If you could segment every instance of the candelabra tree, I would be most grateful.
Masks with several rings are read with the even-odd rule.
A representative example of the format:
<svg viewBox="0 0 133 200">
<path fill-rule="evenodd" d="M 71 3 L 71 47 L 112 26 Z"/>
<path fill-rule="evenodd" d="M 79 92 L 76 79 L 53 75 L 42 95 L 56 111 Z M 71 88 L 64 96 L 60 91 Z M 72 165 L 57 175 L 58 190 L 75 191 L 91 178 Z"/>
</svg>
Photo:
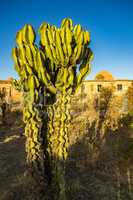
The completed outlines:
<svg viewBox="0 0 133 200">
<path fill-rule="evenodd" d="M 68 129 L 70 122 L 70 106 L 71 96 L 75 93 L 90 70 L 90 62 L 93 56 L 91 49 L 88 47 L 90 43 L 90 34 L 82 28 L 80 24 L 74 25 L 71 19 L 67 18 L 62 21 L 60 28 L 44 22 L 39 28 L 40 40 L 38 47 L 35 42 L 35 31 L 31 25 L 26 25 L 17 33 L 16 38 L 17 47 L 13 48 L 12 54 L 15 63 L 15 67 L 20 77 L 20 79 L 25 96 L 24 113 L 24 120 L 26 125 L 25 130 L 26 140 L 27 162 L 30 170 L 33 176 L 40 183 L 44 183 L 49 184 L 52 180 L 58 187 L 58 195 L 57 199 L 65 199 L 65 162 L 68 156 L 69 138 L 68 133 Z M 40 108 L 40 100 L 42 106 Z"/>
</svg>

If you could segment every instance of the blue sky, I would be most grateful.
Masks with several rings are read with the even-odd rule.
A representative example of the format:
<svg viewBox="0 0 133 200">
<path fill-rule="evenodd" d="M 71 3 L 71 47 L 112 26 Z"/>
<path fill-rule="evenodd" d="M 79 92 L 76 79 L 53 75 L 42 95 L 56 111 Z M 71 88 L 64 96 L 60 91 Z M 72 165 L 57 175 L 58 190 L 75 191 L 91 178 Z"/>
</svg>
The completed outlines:
<svg viewBox="0 0 133 200">
<path fill-rule="evenodd" d="M 47 22 L 58 26 L 63 18 L 68 17 L 72 18 L 75 24 L 80 23 L 84 27 L 91 32 L 91 47 L 94 53 L 94 60 L 92 63 L 92 69 L 91 73 L 86 79 L 93 79 L 96 73 L 97 73 L 101 70 L 105 69 L 113 73 L 114 77 L 121 79 L 133 79 L 133 0 L 83 0 L 69 0 L 65 1 L 61 0 L 53 0 L 49 1 L 45 0 L 3 0 L 0 4 L 0 72 L 0 79 L 5 79 L 10 76 L 17 77 L 17 73 L 15 71 L 13 66 L 13 62 L 11 56 L 11 50 L 15 45 L 15 35 L 18 30 L 23 27 L 23 25 L 27 23 L 32 24 L 35 29 L 37 30 L 42 22 Z"/>
</svg>

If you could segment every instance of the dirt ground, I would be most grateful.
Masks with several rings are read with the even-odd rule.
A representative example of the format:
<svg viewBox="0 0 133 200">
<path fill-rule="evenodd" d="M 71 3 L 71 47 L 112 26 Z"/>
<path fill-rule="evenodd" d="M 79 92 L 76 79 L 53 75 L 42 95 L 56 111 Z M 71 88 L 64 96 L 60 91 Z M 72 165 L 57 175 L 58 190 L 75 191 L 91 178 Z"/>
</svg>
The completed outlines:
<svg viewBox="0 0 133 200">
<path fill-rule="evenodd" d="M 132 153 L 128 147 L 133 145 L 133 140 L 130 134 L 125 130 L 115 133 L 108 133 L 103 144 L 98 151 L 94 144 L 90 140 L 90 131 L 93 131 L 93 128 L 81 134 L 78 126 L 81 122 L 79 121 L 70 137 L 71 143 L 69 150 L 69 157 L 67 161 L 66 175 L 68 188 L 67 189 L 68 200 L 133 200 L 133 164 Z M 22 122 L 22 114 L 18 112 L 11 112 L 6 117 L 6 123 L 4 126 L 0 125 L 0 200 L 31 200 L 28 194 L 27 183 L 25 177 L 25 172 L 26 166 L 25 157 L 26 157 L 24 149 L 25 138 L 23 135 L 24 130 L 24 126 Z"/>
<path fill-rule="evenodd" d="M 24 130 L 22 121 L 22 117 L 20 113 L 18 112 L 11 112 L 13 113 L 8 113 L 6 116 L 5 124 L 4 125 L 0 125 L 0 200 L 12 200 L 19 199 L 21 198 L 17 196 L 20 196 L 19 192 L 21 189 L 21 187 L 23 176 L 25 169 L 25 162 L 24 141 L 24 136 L 22 136 Z"/>
</svg>

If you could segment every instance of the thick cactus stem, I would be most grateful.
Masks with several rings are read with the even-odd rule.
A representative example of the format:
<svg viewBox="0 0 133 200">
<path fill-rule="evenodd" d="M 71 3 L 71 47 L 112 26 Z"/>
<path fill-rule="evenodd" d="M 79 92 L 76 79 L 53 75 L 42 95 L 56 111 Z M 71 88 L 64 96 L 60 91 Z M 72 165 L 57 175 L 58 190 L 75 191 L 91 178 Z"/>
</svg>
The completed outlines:
<svg viewBox="0 0 133 200">
<path fill-rule="evenodd" d="M 49 121 L 48 126 L 49 124 L 48 133 L 49 137 L 48 142 L 49 140 L 48 149 L 50 155 L 51 153 L 51 163 L 53 167 L 53 178 L 54 182 L 58 188 L 58 199 L 62 200 L 66 199 L 66 193 L 65 168 L 65 161 L 66 161 L 68 157 L 69 139 L 68 130 L 70 122 L 71 117 L 70 116 L 70 102 L 72 93 L 72 89 L 66 93 L 62 93 L 58 94 L 58 97 L 56 102 L 50 107 L 49 108 L 48 117 L 49 115 Z"/>
</svg>

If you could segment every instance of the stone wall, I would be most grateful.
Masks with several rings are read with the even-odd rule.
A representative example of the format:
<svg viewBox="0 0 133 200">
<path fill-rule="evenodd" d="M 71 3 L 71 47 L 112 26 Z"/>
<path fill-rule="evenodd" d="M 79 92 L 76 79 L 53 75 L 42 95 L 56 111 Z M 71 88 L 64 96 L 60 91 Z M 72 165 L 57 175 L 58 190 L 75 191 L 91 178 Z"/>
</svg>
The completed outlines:
<svg viewBox="0 0 133 200">
<path fill-rule="evenodd" d="M 100 80 L 86 80 L 88 81 L 84 81 L 80 89 L 79 93 L 81 93 L 83 89 L 84 91 L 87 95 L 91 95 L 98 94 L 99 91 L 98 90 L 99 85 L 101 87 L 114 87 L 114 90 L 115 94 L 120 95 L 122 95 L 126 93 L 128 89 L 131 85 L 133 82 L 133 80 L 116 80 L 108 81 L 102 80 L 104 81 Z"/>
<path fill-rule="evenodd" d="M 0 91 L 4 91 L 6 95 L 5 100 L 8 102 L 6 103 L 14 102 L 12 103 L 17 103 L 18 101 L 18 104 L 21 100 L 21 96 L 23 95 L 12 87 L 12 80 L 0 80 Z"/>
<path fill-rule="evenodd" d="M 118 104 L 117 109 L 118 107 L 118 111 L 125 112 L 126 112 L 128 108 L 127 103 L 128 105 L 127 94 L 126 96 L 129 87 L 133 84 L 133 80 L 87 80 L 82 83 L 81 87 L 78 92 L 75 96 L 79 101 L 80 103 L 82 100 L 82 104 L 88 104 L 88 107 L 91 107 L 93 103 L 94 98 L 98 97 L 100 93 L 100 89 L 103 87 L 109 87 L 113 88 L 114 94 L 113 94 L 115 98 L 114 97 L 114 102 L 112 105 L 112 106 L 116 104 L 116 103 Z M 7 102 L 10 101 L 15 103 L 20 102 L 21 102 L 22 97 L 22 93 L 19 92 L 12 87 L 12 79 L 8 79 L 10 80 L 0 80 L 0 90 L 4 90 L 6 93 L 6 98 Z"/>
<path fill-rule="evenodd" d="M 128 88 L 133 84 L 133 80 L 113 80 L 109 81 L 101 80 L 87 80 L 86 82 L 85 80 L 81 86 L 81 87 L 76 95 L 77 96 L 79 96 L 79 98 L 82 102 L 83 103 L 87 103 L 87 101 L 89 105 L 93 102 L 94 98 L 99 97 L 101 89 L 104 88 L 111 88 L 113 89 L 113 93 L 114 99 L 113 98 L 114 104 L 113 102 L 112 106 L 116 104 L 117 103 L 119 108 L 119 112 L 127 112 L 128 110 L 128 94 L 127 96 Z"/>
</svg>

